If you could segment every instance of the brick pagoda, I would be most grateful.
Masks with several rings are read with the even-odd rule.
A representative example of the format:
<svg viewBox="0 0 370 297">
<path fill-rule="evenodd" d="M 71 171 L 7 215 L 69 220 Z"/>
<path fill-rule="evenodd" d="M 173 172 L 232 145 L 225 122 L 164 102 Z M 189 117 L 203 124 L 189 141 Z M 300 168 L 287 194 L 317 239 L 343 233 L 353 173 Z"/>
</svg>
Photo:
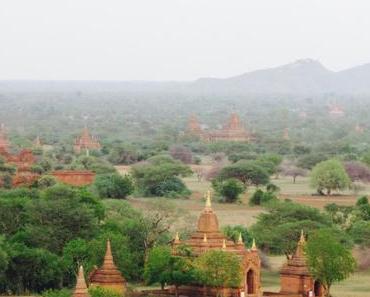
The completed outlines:
<svg viewBox="0 0 370 297">
<path fill-rule="evenodd" d="M 126 290 L 126 282 L 121 273 L 117 268 L 114 263 L 112 254 L 110 241 L 108 239 L 107 243 L 106 252 L 104 259 L 103 264 L 100 268 L 95 267 L 93 271 L 91 272 L 89 277 L 90 283 L 90 287 L 101 287 L 111 289 L 123 295 Z"/>
<path fill-rule="evenodd" d="M 177 233 L 173 246 L 173 250 L 175 254 L 177 247 L 184 244 L 192 249 L 194 256 L 198 256 L 210 250 L 221 250 L 235 254 L 240 258 L 241 265 L 243 272 L 242 282 L 239 289 L 225 288 L 224 293 L 224 297 L 233 296 L 240 296 L 241 292 L 250 297 L 261 296 L 261 287 L 260 280 L 261 262 L 258 251 L 254 242 L 251 249 L 246 249 L 242 240 L 241 234 L 236 243 L 226 238 L 220 230 L 217 216 L 213 210 L 211 204 L 210 192 L 208 190 L 205 208 L 199 216 L 196 232 L 191 235 L 190 239 L 181 241 Z M 209 296 L 215 296 L 216 291 L 211 288 L 207 288 L 194 286 L 187 286 L 185 287 L 180 287 L 179 291 L 181 295 L 190 296 L 203 296 L 203 294 Z"/>
</svg>

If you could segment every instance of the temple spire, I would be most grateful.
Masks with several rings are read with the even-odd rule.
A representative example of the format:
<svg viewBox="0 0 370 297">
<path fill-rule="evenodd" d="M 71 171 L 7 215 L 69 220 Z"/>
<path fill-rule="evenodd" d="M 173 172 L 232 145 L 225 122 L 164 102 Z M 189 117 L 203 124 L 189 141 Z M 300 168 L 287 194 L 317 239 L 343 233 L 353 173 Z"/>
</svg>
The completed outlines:
<svg viewBox="0 0 370 297">
<path fill-rule="evenodd" d="M 241 232 L 239 232 L 239 235 L 237 243 L 239 244 L 243 244 L 243 241 Z"/>
<path fill-rule="evenodd" d="M 299 243 L 304 244 L 306 241 L 303 229 L 302 228 L 301 233 Z"/>
<path fill-rule="evenodd" d="M 177 231 L 175 235 L 174 242 L 175 244 L 179 244 L 180 242 L 179 234 Z"/>
<path fill-rule="evenodd" d="M 111 244 L 109 239 L 108 238 L 106 245 L 106 252 L 105 254 L 103 263 L 102 267 L 110 267 L 114 266 L 113 258 L 111 250 Z"/>
<path fill-rule="evenodd" d="M 73 293 L 73 297 L 88 297 L 89 295 L 85 279 L 84 274 L 83 266 L 81 265 L 79 268 L 75 289 Z"/>
<path fill-rule="evenodd" d="M 211 200 L 211 192 L 212 191 L 208 190 L 206 196 L 206 201 L 205 208 L 206 210 L 210 210 L 212 209 Z"/>
<path fill-rule="evenodd" d="M 256 244 L 254 237 L 253 240 L 251 250 L 253 251 L 257 251 L 257 247 Z"/>
</svg>

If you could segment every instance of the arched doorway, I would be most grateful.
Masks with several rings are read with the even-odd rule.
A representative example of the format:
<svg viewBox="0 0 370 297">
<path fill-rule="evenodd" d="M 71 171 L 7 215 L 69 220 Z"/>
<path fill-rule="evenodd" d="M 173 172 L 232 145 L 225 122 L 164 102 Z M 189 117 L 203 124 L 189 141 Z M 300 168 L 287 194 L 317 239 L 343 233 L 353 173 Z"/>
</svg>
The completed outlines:
<svg viewBox="0 0 370 297">
<path fill-rule="evenodd" d="M 322 287 L 320 281 L 316 280 L 315 279 L 314 286 L 314 296 L 317 297 L 321 297 L 322 295 Z"/>
<path fill-rule="evenodd" d="M 247 271 L 246 278 L 246 290 L 247 294 L 255 294 L 255 274 L 253 270 L 251 269 Z"/>
</svg>

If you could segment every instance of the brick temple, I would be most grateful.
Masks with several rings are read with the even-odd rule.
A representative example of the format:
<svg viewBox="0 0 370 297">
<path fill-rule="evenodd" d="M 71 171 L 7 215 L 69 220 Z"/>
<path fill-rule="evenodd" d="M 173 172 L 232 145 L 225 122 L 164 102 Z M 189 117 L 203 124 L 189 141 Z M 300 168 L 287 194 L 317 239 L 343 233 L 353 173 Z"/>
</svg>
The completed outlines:
<svg viewBox="0 0 370 297">
<path fill-rule="evenodd" d="M 231 115 L 228 121 L 224 124 L 222 128 L 218 130 L 207 131 L 202 129 L 200 124 L 194 114 L 189 119 L 187 130 L 187 134 L 199 137 L 202 140 L 210 142 L 223 141 L 227 141 L 244 142 L 251 141 L 253 137 L 250 132 L 246 129 L 240 119 L 239 115 L 235 112 L 231 114 Z"/>
<path fill-rule="evenodd" d="M 79 154 L 80 153 L 85 151 L 87 153 L 91 150 L 97 150 L 101 149 L 101 145 L 97 137 L 90 135 L 89 131 L 87 127 L 85 127 L 82 132 L 82 134 L 75 139 L 74 146 L 74 151 Z"/>
<path fill-rule="evenodd" d="M 126 281 L 123 277 L 121 273 L 117 268 L 114 263 L 114 262 L 111 250 L 111 245 L 108 239 L 106 249 L 106 253 L 104 257 L 103 263 L 101 267 L 94 267 L 93 271 L 89 274 L 90 287 L 100 287 L 112 290 L 122 295 L 126 292 Z"/>
<path fill-rule="evenodd" d="M 239 288 L 223 288 L 223 297 L 238 297 L 244 294 L 244 296 L 255 297 L 262 296 L 260 279 L 261 267 L 261 262 L 258 251 L 254 242 L 251 249 L 246 249 L 242 239 L 241 235 L 236 243 L 226 238 L 220 230 L 217 214 L 212 210 L 210 193 L 208 190 L 205 208 L 201 213 L 198 219 L 197 230 L 192 234 L 188 240 L 181 241 L 177 233 L 172 245 L 173 253 L 176 254 L 177 248 L 182 245 L 190 247 L 194 256 L 196 257 L 210 250 L 220 250 L 234 254 L 239 257 L 243 273 L 242 281 Z M 178 288 L 179 295 L 192 297 L 199 296 L 206 296 L 213 297 L 217 295 L 217 289 L 203 286 L 190 285 L 188 286 L 182 286 Z M 159 290 L 156 292 L 150 292 L 149 295 L 153 294 L 159 296 L 174 295 L 174 288 L 170 288 L 165 290 Z"/>
</svg>

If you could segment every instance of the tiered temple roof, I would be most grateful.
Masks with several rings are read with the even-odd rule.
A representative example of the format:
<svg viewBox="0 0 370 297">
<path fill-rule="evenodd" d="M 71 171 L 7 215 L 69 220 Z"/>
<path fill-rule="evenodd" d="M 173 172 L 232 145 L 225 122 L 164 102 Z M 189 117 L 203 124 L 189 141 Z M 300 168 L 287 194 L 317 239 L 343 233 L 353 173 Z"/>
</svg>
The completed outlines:
<svg viewBox="0 0 370 297">
<path fill-rule="evenodd" d="M 106 248 L 106 252 L 102 266 L 99 268 L 95 267 L 95 268 L 90 274 L 90 284 L 92 287 L 97 286 L 111 289 L 115 290 L 120 293 L 124 293 L 126 286 L 126 282 L 121 273 L 117 268 L 114 263 L 112 254 L 110 241 L 108 239 Z"/>
<path fill-rule="evenodd" d="M 101 147 L 100 143 L 96 137 L 90 135 L 89 131 L 88 131 L 87 127 L 85 127 L 82 132 L 81 136 L 77 137 L 75 140 L 74 146 L 74 150 L 75 150 L 77 154 L 84 150 L 88 151 L 91 150 L 99 150 Z"/>
<path fill-rule="evenodd" d="M 84 275 L 84 271 L 82 266 L 79 267 L 79 269 L 76 284 L 72 297 L 90 297 L 87 287 Z"/>
</svg>

